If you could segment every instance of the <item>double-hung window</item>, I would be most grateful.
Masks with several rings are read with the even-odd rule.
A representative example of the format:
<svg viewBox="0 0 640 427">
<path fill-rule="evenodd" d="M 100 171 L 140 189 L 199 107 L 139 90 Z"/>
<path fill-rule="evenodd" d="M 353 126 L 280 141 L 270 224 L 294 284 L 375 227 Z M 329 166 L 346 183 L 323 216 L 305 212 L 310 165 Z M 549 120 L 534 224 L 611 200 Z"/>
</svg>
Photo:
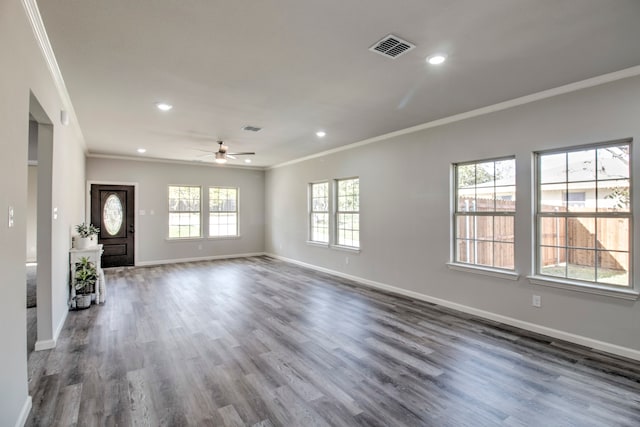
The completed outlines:
<svg viewBox="0 0 640 427">
<path fill-rule="evenodd" d="M 359 178 L 349 178 L 336 180 L 336 238 L 337 245 L 355 248 L 360 248 L 360 226 L 359 203 Z"/>
<path fill-rule="evenodd" d="M 168 186 L 169 220 L 168 236 L 170 239 L 191 238 L 201 238 L 200 204 L 201 196 L 201 188 L 198 186 Z"/>
<path fill-rule="evenodd" d="M 514 254 L 515 234 L 514 224 L 516 204 L 515 158 L 505 158 L 501 159 L 454 164 L 455 184 L 454 236 L 454 262 L 510 270 L 515 270 Z"/>
<path fill-rule="evenodd" d="M 536 214 L 537 240 L 537 274 L 559 278 L 623 287 L 631 287 L 630 269 L 632 257 L 630 244 L 632 229 L 630 165 L 630 140 L 537 153 L 537 204 Z"/>
<path fill-rule="evenodd" d="M 310 242 L 329 243 L 329 186 L 328 182 L 319 182 L 309 184 L 309 197 L 310 203 L 309 212 L 310 216 L 309 221 L 310 226 L 309 235 Z"/>
<path fill-rule="evenodd" d="M 238 188 L 209 187 L 209 237 L 238 236 Z"/>
</svg>

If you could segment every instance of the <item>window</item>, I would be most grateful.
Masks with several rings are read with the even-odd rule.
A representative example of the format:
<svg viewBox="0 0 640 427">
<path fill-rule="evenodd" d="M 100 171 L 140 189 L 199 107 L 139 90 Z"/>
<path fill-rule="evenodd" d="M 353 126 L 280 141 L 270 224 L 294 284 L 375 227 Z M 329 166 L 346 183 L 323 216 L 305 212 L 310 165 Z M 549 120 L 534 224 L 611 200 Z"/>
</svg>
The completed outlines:
<svg viewBox="0 0 640 427">
<path fill-rule="evenodd" d="M 169 186 L 169 238 L 194 238 L 201 237 L 200 214 L 200 209 L 201 189 L 197 186 Z"/>
<path fill-rule="evenodd" d="M 358 248 L 360 247 L 359 232 L 359 178 L 352 178 L 350 179 L 342 179 L 336 181 L 336 197 L 337 201 L 336 206 L 336 217 L 337 245 Z"/>
<path fill-rule="evenodd" d="M 321 183 L 311 183 L 309 191 L 310 201 L 310 241 L 322 243 L 329 243 L 329 187 L 328 182 L 323 182 Z"/>
<path fill-rule="evenodd" d="M 238 188 L 229 188 L 211 187 L 209 190 L 209 236 L 213 237 L 234 236 L 238 236 L 238 204 L 237 200 Z"/>
<path fill-rule="evenodd" d="M 630 144 L 626 141 L 594 146 L 537 153 L 537 274 L 615 286 L 630 287 L 630 267 L 632 258 L 630 247 L 631 226 L 630 169 Z"/>
<path fill-rule="evenodd" d="M 455 183 L 455 208 L 453 222 L 455 231 L 454 254 L 455 262 L 510 270 L 514 270 L 514 222 L 516 209 L 515 158 L 502 159 L 475 162 L 454 165 Z"/>
</svg>

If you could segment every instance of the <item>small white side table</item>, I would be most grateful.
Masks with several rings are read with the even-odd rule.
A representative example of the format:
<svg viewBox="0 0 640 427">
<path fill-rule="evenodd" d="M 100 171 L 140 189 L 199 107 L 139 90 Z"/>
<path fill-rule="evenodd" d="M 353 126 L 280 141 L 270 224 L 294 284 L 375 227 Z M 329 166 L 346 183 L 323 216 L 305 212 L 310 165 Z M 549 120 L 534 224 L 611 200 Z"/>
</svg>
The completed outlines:
<svg viewBox="0 0 640 427">
<path fill-rule="evenodd" d="M 69 260 L 71 279 L 71 304 L 72 308 L 75 308 L 75 302 L 74 298 L 76 294 L 75 289 L 76 280 L 75 277 L 75 263 L 79 261 L 81 258 L 86 257 L 95 264 L 98 278 L 95 285 L 95 301 L 97 305 L 105 300 L 103 291 L 101 295 L 101 288 L 104 288 L 104 275 L 101 268 L 101 256 L 103 252 L 103 244 L 99 244 L 92 247 L 81 249 L 69 249 Z"/>
</svg>

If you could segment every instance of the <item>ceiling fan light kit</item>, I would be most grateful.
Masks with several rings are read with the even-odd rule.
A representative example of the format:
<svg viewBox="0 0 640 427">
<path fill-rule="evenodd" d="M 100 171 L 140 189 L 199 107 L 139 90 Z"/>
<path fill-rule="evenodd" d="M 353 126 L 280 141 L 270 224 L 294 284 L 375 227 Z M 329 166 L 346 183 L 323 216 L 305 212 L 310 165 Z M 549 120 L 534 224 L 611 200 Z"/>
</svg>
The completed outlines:
<svg viewBox="0 0 640 427">
<path fill-rule="evenodd" d="M 219 147 L 217 152 L 209 152 L 211 153 L 204 157 L 214 156 L 214 162 L 218 164 L 223 164 L 227 162 L 228 158 L 235 159 L 237 158 L 234 156 L 244 155 L 255 155 L 255 153 L 253 152 L 231 153 L 227 153 L 228 147 L 223 144 L 223 141 L 218 141 Z M 248 162 L 245 163 L 250 163 L 250 161 Z"/>
</svg>

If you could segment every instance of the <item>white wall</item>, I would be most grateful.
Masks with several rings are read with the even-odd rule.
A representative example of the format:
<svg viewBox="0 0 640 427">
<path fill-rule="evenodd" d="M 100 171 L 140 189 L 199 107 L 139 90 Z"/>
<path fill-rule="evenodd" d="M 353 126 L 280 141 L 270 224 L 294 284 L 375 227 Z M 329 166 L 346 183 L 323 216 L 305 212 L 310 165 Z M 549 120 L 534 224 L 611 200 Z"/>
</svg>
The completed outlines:
<svg viewBox="0 0 640 427">
<path fill-rule="evenodd" d="M 532 151 L 611 140 L 630 136 L 636 138 L 633 149 L 634 173 L 640 165 L 640 151 L 636 145 L 640 142 L 640 77 L 634 77 L 450 124 L 396 137 L 317 158 L 268 170 L 266 176 L 266 251 L 277 255 L 456 304 L 544 327 L 635 350 L 640 351 L 640 303 L 533 285 L 524 276 L 531 274 L 532 240 Z M 452 163 L 497 157 L 515 154 L 517 165 L 516 270 L 522 277 L 514 281 L 449 270 L 446 265 L 450 258 L 450 176 Z M 361 252 L 357 254 L 307 244 L 307 184 L 312 181 L 354 176 L 360 176 Z M 634 223 L 634 248 L 640 248 L 640 227 L 636 219 Z M 542 308 L 531 307 L 533 293 L 542 296 Z M 633 269 L 640 275 L 640 257 L 635 253 Z M 633 186 L 640 188 L 640 174 L 633 173 Z M 634 197 L 635 213 L 640 213 L 640 197 Z"/>
<path fill-rule="evenodd" d="M 27 233 L 26 262 L 35 262 L 37 259 L 36 247 L 37 239 L 36 240 L 37 225 L 37 166 L 31 164 L 28 168 L 28 176 L 27 203 L 26 220 Z"/>
<path fill-rule="evenodd" d="M 88 158 L 86 168 L 87 181 L 98 183 L 109 183 L 118 182 L 137 183 L 137 214 L 136 223 L 137 247 L 136 265 L 143 265 L 175 260 L 195 259 L 219 256 L 255 253 L 264 252 L 264 171 L 256 169 L 235 168 L 215 166 L 206 166 L 164 162 L 125 160 L 98 158 Z M 178 241 L 168 241 L 168 185 L 199 185 L 206 191 L 209 186 L 239 187 L 240 238 L 232 239 L 201 239 Z M 205 215 L 202 221 L 209 221 Z"/>
<path fill-rule="evenodd" d="M 2 346 L 0 353 L 0 425 L 13 426 L 22 419 L 30 401 L 27 395 L 25 268 L 27 207 L 27 164 L 30 90 L 39 101 L 47 115 L 53 119 L 58 118 L 62 103 L 34 36 L 21 2 L 17 0 L 5 0 L 0 3 L 0 56 L 3 65 L 0 69 L 0 91 L 2 98 L 0 105 L 0 215 L 0 269 L 2 276 L 0 287 L 0 342 Z M 66 300 L 68 295 L 68 250 L 70 242 L 69 227 L 81 218 L 84 195 L 84 145 L 74 124 L 64 128 L 54 121 L 53 134 L 53 205 L 59 208 L 58 219 L 52 221 L 52 265 L 50 302 L 38 300 L 38 304 L 49 304 L 50 317 L 38 320 L 38 326 L 44 326 L 47 332 L 37 340 L 54 342 L 56 332 L 61 327 L 67 312 Z M 15 226 L 9 229 L 7 219 L 9 205 L 15 208 Z"/>
</svg>

